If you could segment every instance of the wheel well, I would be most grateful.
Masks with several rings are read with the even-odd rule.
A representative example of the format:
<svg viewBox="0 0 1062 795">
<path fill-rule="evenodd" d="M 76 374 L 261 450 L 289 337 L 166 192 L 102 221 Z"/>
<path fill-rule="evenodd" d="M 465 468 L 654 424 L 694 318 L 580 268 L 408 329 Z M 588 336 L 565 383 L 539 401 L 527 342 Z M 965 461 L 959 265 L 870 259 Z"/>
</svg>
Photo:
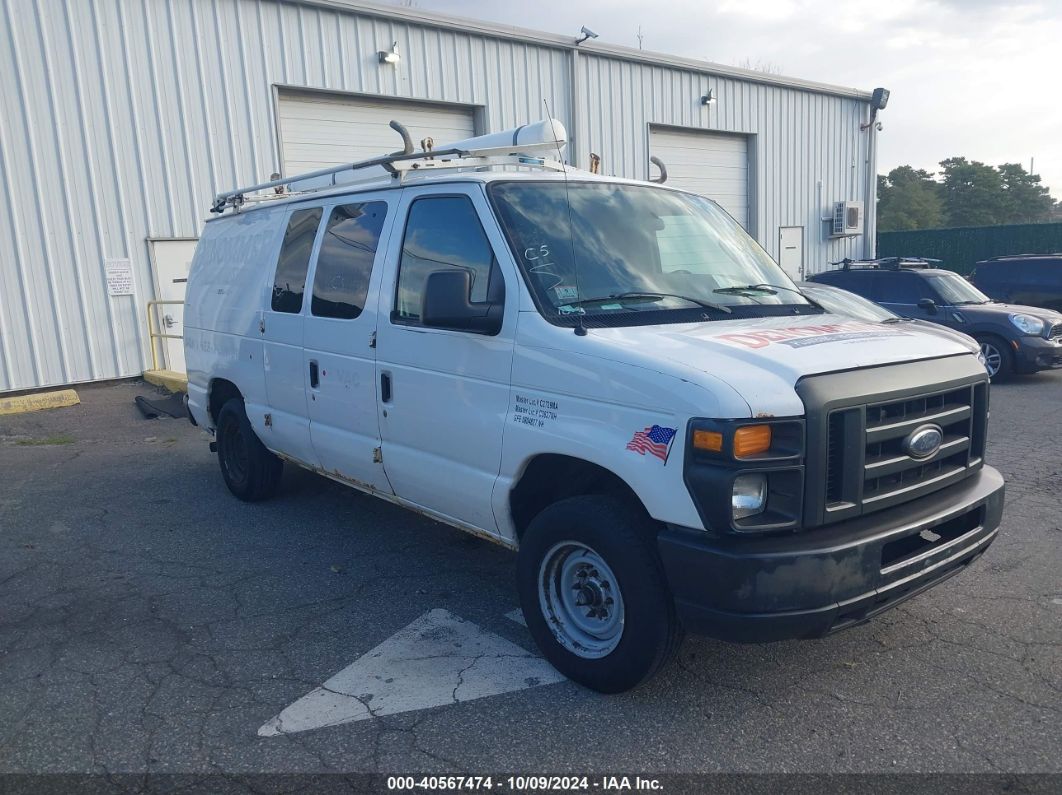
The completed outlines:
<svg viewBox="0 0 1062 795">
<path fill-rule="evenodd" d="M 644 506 L 636 494 L 625 481 L 608 469 L 584 460 L 557 454 L 544 454 L 534 458 L 527 466 L 510 494 L 510 508 L 518 538 L 522 535 L 532 519 L 546 507 L 560 500 L 576 496 L 595 494 L 613 495 L 632 502 L 644 510 Z"/>
<path fill-rule="evenodd" d="M 1009 352 L 1013 350 L 1011 342 L 1001 334 L 989 331 L 989 332 L 974 333 L 973 335 L 976 341 L 981 342 L 991 342 L 998 345 L 1001 343 L 1001 347 L 1005 348 Z"/>
<path fill-rule="evenodd" d="M 209 396 L 209 416 L 216 427 L 218 415 L 221 409 L 227 401 L 233 398 L 237 398 L 242 399 L 242 394 L 236 385 L 229 381 L 224 379 L 215 379 L 210 383 Z"/>
</svg>

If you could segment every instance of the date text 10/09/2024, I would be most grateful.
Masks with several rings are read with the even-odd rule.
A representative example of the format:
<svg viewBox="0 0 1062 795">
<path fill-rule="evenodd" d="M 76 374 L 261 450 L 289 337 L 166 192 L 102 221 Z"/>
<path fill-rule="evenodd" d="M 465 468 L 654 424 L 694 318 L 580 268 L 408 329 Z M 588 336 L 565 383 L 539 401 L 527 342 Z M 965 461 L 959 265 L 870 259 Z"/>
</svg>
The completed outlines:
<svg viewBox="0 0 1062 795">
<path fill-rule="evenodd" d="M 442 776 L 388 776 L 386 788 L 390 791 L 505 791 L 518 792 L 541 791 L 594 791 L 609 792 L 632 791 L 663 791 L 663 785 L 658 779 L 638 776 L 602 776 L 596 777 L 578 776 L 471 776 L 446 775 Z"/>
</svg>

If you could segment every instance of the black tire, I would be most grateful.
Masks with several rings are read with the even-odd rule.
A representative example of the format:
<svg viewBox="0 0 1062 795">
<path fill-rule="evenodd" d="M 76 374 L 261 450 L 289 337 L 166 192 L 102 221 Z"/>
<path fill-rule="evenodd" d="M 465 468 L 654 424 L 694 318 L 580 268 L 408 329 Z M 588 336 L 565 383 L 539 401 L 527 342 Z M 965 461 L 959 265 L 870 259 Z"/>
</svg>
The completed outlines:
<svg viewBox="0 0 1062 795">
<path fill-rule="evenodd" d="M 981 346 L 981 350 L 989 367 L 990 377 L 994 380 L 1007 378 L 1014 373 L 1014 358 L 1009 344 L 1001 338 L 991 335 L 977 336 L 977 341 Z M 999 363 L 993 373 L 993 353 L 998 356 Z"/>
<path fill-rule="evenodd" d="M 218 415 L 216 434 L 218 458 L 224 480 L 232 494 L 244 501 L 253 502 L 264 500 L 274 496 L 278 489 L 283 462 L 263 445 L 255 433 L 247 416 L 242 399 L 232 398 L 225 403 Z"/>
<path fill-rule="evenodd" d="M 517 587 L 527 626 L 542 653 L 562 674 L 586 687 L 604 693 L 619 693 L 633 688 L 654 676 L 677 651 L 683 635 L 656 548 L 656 525 L 639 506 L 608 496 L 591 495 L 565 499 L 546 508 L 532 521 L 522 537 L 517 564 Z M 622 622 L 616 646 L 602 656 L 590 658 L 573 650 L 569 636 L 561 629 L 562 621 L 546 619 L 548 598 L 542 596 L 549 583 L 560 580 L 550 576 L 547 558 L 556 558 L 552 551 L 570 544 L 588 549 L 604 562 L 619 585 Z"/>
</svg>

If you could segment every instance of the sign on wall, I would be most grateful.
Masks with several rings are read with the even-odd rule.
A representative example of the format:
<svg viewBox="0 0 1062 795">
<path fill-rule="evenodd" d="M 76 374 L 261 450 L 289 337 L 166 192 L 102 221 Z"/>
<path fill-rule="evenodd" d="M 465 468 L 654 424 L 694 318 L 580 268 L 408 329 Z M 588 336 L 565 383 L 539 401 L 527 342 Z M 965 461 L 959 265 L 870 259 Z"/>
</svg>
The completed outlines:
<svg viewBox="0 0 1062 795">
<path fill-rule="evenodd" d="M 111 297 L 135 295 L 132 265 L 130 259 L 106 259 L 105 268 L 108 292 Z"/>
</svg>

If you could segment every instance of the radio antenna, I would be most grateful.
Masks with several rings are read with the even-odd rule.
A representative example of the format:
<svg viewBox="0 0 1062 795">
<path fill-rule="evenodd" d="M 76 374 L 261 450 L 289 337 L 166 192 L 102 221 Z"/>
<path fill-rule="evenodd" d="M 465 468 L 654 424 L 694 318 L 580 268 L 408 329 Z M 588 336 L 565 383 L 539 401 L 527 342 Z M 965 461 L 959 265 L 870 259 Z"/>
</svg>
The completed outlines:
<svg viewBox="0 0 1062 795">
<path fill-rule="evenodd" d="M 558 156 L 562 169 L 569 226 L 569 238 L 571 246 L 572 265 L 576 291 L 576 295 L 581 295 L 581 287 L 578 270 L 578 262 L 574 238 L 574 223 L 570 197 L 570 193 L 567 166 L 564 162 L 561 143 L 557 136 L 556 130 L 553 124 L 553 115 L 547 100 L 543 97 L 543 103 L 545 107 L 550 124 L 550 128 L 556 145 Z M 578 324 L 573 331 L 578 336 L 586 336 L 587 332 L 583 319 L 584 310 L 580 307 L 576 307 Z"/>
</svg>

